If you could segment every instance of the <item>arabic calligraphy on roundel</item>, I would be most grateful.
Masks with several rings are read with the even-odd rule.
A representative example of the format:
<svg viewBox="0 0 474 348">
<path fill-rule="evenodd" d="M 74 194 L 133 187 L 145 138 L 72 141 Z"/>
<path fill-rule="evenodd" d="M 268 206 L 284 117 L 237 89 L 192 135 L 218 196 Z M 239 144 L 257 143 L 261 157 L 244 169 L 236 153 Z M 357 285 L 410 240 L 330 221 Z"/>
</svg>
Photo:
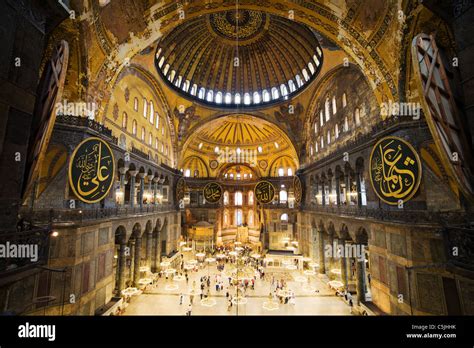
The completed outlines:
<svg viewBox="0 0 474 348">
<path fill-rule="evenodd" d="M 90 203 L 97 202 L 105 197 L 112 186 L 114 166 L 112 153 L 107 145 L 102 143 L 102 140 L 88 139 L 77 147 L 72 159 L 72 165 L 70 169 L 71 186 L 78 197 L 85 202 Z"/>
<path fill-rule="evenodd" d="M 385 200 L 391 203 L 395 203 L 401 200 L 408 200 L 415 192 L 419 183 L 419 161 L 416 154 L 406 145 L 394 139 L 389 141 L 382 141 L 377 144 L 372 157 L 371 168 L 372 179 L 375 191 L 379 195 Z"/>
</svg>

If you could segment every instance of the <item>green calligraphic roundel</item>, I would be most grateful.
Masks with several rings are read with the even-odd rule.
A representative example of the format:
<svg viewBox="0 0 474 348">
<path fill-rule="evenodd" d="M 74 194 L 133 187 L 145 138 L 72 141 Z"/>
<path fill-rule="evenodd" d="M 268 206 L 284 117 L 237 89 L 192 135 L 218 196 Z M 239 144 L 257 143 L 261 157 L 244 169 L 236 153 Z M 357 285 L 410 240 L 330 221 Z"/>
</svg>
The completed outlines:
<svg viewBox="0 0 474 348">
<path fill-rule="evenodd" d="M 204 197 L 206 201 L 207 202 L 211 203 L 215 203 L 219 202 L 222 196 L 223 192 L 222 188 L 219 184 L 215 182 L 211 182 L 206 185 L 203 190 Z"/>
<path fill-rule="evenodd" d="M 266 204 L 272 202 L 274 198 L 276 190 L 272 183 L 271 183 L 267 181 L 260 181 L 255 187 L 254 191 L 255 197 L 259 203 L 264 204 Z"/>
<path fill-rule="evenodd" d="M 421 176 L 422 170 L 420 158 L 414 148 L 406 141 L 397 137 L 386 137 L 377 142 L 372 151 L 370 158 L 370 162 L 369 173 L 372 186 L 375 192 L 380 199 L 388 204 L 395 205 L 406 202 L 412 198 L 418 190 L 421 180 Z"/>
<path fill-rule="evenodd" d="M 72 190 L 77 197 L 82 201 L 88 203 L 95 203 L 105 198 L 108 194 L 113 184 L 115 169 L 115 164 L 112 150 L 106 142 L 99 138 L 92 137 L 85 140 L 78 145 L 74 151 L 70 159 L 69 170 L 69 183 Z"/>
</svg>

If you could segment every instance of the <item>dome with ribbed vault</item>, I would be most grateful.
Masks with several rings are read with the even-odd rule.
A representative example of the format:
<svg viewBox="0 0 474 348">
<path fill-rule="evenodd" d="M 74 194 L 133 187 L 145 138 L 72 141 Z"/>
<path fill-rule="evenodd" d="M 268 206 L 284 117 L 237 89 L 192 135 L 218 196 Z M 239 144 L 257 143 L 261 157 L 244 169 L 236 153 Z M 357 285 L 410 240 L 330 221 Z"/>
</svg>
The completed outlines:
<svg viewBox="0 0 474 348">
<path fill-rule="evenodd" d="M 221 107 L 254 107 L 286 100 L 306 87 L 319 73 L 323 60 L 323 53 L 315 33 L 310 29 L 286 18 L 270 15 L 264 12 L 248 10 L 229 10 L 202 16 L 184 23 L 166 35 L 158 42 L 155 62 L 161 77 L 174 89 L 185 95 L 189 99 Z"/>
</svg>

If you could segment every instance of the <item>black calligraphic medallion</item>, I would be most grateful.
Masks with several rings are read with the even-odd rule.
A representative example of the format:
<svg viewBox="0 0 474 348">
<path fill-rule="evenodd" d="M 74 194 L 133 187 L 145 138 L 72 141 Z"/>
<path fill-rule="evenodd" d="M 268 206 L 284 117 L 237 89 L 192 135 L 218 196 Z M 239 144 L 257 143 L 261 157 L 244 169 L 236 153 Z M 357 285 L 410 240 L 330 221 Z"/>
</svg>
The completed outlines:
<svg viewBox="0 0 474 348">
<path fill-rule="evenodd" d="M 69 167 L 69 180 L 70 186 L 75 195 L 82 201 L 88 203 L 95 203 L 105 198 L 113 185 L 115 169 L 115 164 L 112 150 L 106 142 L 99 138 L 92 137 L 85 140 L 78 145 L 71 156 Z"/>
<path fill-rule="evenodd" d="M 380 140 L 374 147 L 371 154 L 369 173 L 372 186 L 375 192 L 380 199 L 388 204 L 397 205 L 401 202 L 405 203 L 413 197 L 419 188 L 422 170 L 420 158 L 414 148 L 404 140 L 396 137 L 387 137 Z"/>
<path fill-rule="evenodd" d="M 222 188 L 219 184 L 215 182 L 211 182 L 206 185 L 203 190 L 204 197 L 206 201 L 207 202 L 211 203 L 215 203 L 219 202 L 222 196 L 223 192 Z"/>
<path fill-rule="evenodd" d="M 272 202 L 274 198 L 275 194 L 275 189 L 272 183 L 271 183 L 267 181 L 262 181 L 256 184 L 254 191 L 255 197 L 259 203 L 264 204 L 266 204 Z"/>
<path fill-rule="evenodd" d="M 296 203 L 300 203 L 302 198 L 302 184 L 300 178 L 297 176 L 295 176 L 293 180 L 294 194 L 295 201 Z"/>
</svg>

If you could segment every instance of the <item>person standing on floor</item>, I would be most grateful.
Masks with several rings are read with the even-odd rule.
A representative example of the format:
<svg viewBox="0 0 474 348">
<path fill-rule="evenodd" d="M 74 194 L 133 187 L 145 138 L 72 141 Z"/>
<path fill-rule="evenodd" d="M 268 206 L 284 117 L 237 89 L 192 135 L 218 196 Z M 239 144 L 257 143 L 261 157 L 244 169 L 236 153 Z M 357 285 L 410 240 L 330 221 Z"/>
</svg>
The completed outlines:
<svg viewBox="0 0 474 348">
<path fill-rule="evenodd" d="M 180 303 L 178 304 L 182 305 L 184 296 L 181 292 L 180 297 Z"/>
<path fill-rule="evenodd" d="M 192 305 L 190 302 L 187 309 L 187 311 L 186 315 L 189 316 L 191 316 L 192 310 Z"/>
</svg>

